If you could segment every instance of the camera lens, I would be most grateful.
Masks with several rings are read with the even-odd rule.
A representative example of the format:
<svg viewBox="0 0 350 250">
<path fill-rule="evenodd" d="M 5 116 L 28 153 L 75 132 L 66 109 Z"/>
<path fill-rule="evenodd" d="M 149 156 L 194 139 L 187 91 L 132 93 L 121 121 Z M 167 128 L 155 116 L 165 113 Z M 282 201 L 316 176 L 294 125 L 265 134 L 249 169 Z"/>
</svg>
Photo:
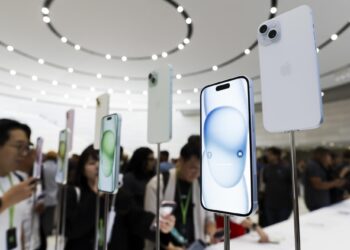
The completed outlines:
<svg viewBox="0 0 350 250">
<path fill-rule="evenodd" d="M 150 81 L 153 77 L 151 72 L 148 76 L 148 78 Z"/>
<path fill-rule="evenodd" d="M 268 25 L 263 25 L 259 28 L 259 32 L 263 34 L 266 32 L 268 27 L 266 26 Z"/>
<path fill-rule="evenodd" d="M 152 83 L 155 83 L 156 81 L 156 79 L 152 77 L 151 80 Z"/>
<path fill-rule="evenodd" d="M 277 31 L 276 30 L 272 30 L 268 33 L 268 37 L 271 39 L 275 38 L 277 34 Z"/>
</svg>

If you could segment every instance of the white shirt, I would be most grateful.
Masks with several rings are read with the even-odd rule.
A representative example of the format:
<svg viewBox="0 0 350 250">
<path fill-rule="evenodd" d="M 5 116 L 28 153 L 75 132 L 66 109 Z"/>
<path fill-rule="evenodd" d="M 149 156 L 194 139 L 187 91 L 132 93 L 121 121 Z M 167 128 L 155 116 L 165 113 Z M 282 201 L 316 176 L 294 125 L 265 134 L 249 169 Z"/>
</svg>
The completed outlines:
<svg viewBox="0 0 350 250">
<path fill-rule="evenodd" d="M 26 210 L 30 209 L 27 204 L 26 200 L 23 201 L 19 203 L 17 203 L 14 207 L 14 227 L 16 227 L 17 239 L 17 248 L 14 249 L 16 250 L 20 250 L 21 248 L 21 236 L 20 238 L 21 233 L 22 223 L 24 216 Z M 6 233 L 9 228 L 9 209 L 7 209 L 0 214 L 0 249 L 7 249 Z M 11 184 L 8 176 L 4 176 L 6 177 L 0 177 L 0 186 L 1 184 L 0 196 L 3 196 L 3 191 L 7 191 L 11 188 Z M 13 185 L 15 185 L 19 183 L 20 182 L 19 178 L 12 173 L 10 173 L 10 174 L 12 178 Z"/>
</svg>

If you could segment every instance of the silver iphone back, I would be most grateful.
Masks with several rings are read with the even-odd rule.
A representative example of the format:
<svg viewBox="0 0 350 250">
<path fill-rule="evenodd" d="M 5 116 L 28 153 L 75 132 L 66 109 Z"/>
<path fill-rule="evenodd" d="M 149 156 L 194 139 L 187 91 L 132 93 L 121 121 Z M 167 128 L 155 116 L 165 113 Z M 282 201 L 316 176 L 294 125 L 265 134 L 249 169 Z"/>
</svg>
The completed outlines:
<svg viewBox="0 0 350 250">
<path fill-rule="evenodd" d="M 319 73 L 314 31 L 312 11 L 310 7 L 303 5 L 280 15 L 261 24 L 258 31 L 259 50 L 262 94 L 263 121 L 265 129 L 271 132 L 282 132 L 311 129 L 319 127 L 323 120 L 322 100 L 319 79 Z"/>
</svg>

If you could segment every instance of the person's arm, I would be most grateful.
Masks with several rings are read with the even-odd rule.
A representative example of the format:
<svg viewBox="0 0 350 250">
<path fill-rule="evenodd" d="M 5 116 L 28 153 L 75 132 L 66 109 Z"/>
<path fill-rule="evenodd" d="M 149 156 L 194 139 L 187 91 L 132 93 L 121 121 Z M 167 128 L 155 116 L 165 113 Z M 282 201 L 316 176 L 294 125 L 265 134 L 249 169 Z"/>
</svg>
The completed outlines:
<svg viewBox="0 0 350 250">
<path fill-rule="evenodd" d="M 242 226 L 247 229 L 251 230 L 256 231 L 260 238 L 259 241 L 260 243 L 264 243 L 269 242 L 269 240 L 268 236 L 260 226 L 256 223 L 254 223 L 249 217 L 242 221 L 241 226 Z"/>
<path fill-rule="evenodd" d="M 346 181 L 341 179 L 336 179 L 332 181 L 321 181 L 323 180 L 319 177 L 310 177 L 310 182 L 313 188 L 320 190 L 327 190 L 338 187 L 343 187 L 341 186 L 345 185 Z"/>
<path fill-rule="evenodd" d="M 32 178 L 28 178 L 28 179 L 16 185 L 12 186 L 9 190 L 4 193 L 1 199 L 2 200 L 2 204 L 0 208 L 0 214 L 12 206 L 30 197 L 32 194 L 36 184 L 35 180 Z"/>
</svg>

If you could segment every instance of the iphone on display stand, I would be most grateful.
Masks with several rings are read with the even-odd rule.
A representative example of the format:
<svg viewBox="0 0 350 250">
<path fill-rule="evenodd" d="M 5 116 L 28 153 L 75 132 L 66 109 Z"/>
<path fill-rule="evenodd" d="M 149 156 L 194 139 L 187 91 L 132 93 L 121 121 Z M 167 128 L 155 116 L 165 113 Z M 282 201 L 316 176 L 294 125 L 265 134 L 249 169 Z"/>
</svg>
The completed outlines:
<svg viewBox="0 0 350 250">
<path fill-rule="evenodd" d="M 169 64 L 159 69 L 150 73 L 148 76 L 148 143 L 159 143 L 166 142 L 170 140 L 172 135 L 172 68 Z"/>
<path fill-rule="evenodd" d="M 210 211 L 240 216 L 249 216 L 256 210 L 258 205 L 257 198 L 257 185 L 255 147 L 253 85 L 247 77 L 240 76 L 235 78 L 209 85 L 203 88 L 200 95 L 201 145 L 201 203 L 204 208 Z"/>
<path fill-rule="evenodd" d="M 41 179 L 42 169 L 42 163 L 43 157 L 42 153 L 43 143 L 43 139 L 44 138 L 38 137 L 36 143 L 36 152 L 35 159 L 33 167 L 33 178 L 40 180 Z"/>
<path fill-rule="evenodd" d="M 103 192 L 112 194 L 117 192 L 118 188 L 119 178 L 120 147 L 120 145 L 121 116 L 118 114 L 112 114 L 106 116 L 102 118 L 101 127 L 100 149 L 99 153 L 100 157 L 100 162 L 98 178 L 98 189 Z"/>
<path fill-rule="evenodd" d="M 323 120 L 323 115 L 321 91 L 319 79 L 319 72 L 312 11 L 310 7 L 303 5 L 280 15 L 261 24 L 258 29 L 259 55 L 260 61 L 261 83 L 262 100 L 263 122 L 265 129 L 270 132 L 284 132 L 311 129 L 319 127 Z"/>
<path fill-rule="evenodd" d="M 101 134 L 100 136 L 101 128 L 101 121 L 103 117 L 109 114 L 109 106 L 110 98 L 109 94 L 105 94 L 98 96 L 96 99 L 96 111 L 95 128 L 94 147 L 95 149 L 99 149 L 100 148 L 100 144 Z"/>
<path fill-rule="evenodd" d="M 68 163 L 69 153 L 68 149 L 69 141 L 69 131 L 66 129 L 59 132 L 59 144 L 58 148 L 57 165 L 58 165 L 55 179 L 58 184 L 60 184 L 64 185 L 67 183 L 68 167 Z"/>
</svg>

